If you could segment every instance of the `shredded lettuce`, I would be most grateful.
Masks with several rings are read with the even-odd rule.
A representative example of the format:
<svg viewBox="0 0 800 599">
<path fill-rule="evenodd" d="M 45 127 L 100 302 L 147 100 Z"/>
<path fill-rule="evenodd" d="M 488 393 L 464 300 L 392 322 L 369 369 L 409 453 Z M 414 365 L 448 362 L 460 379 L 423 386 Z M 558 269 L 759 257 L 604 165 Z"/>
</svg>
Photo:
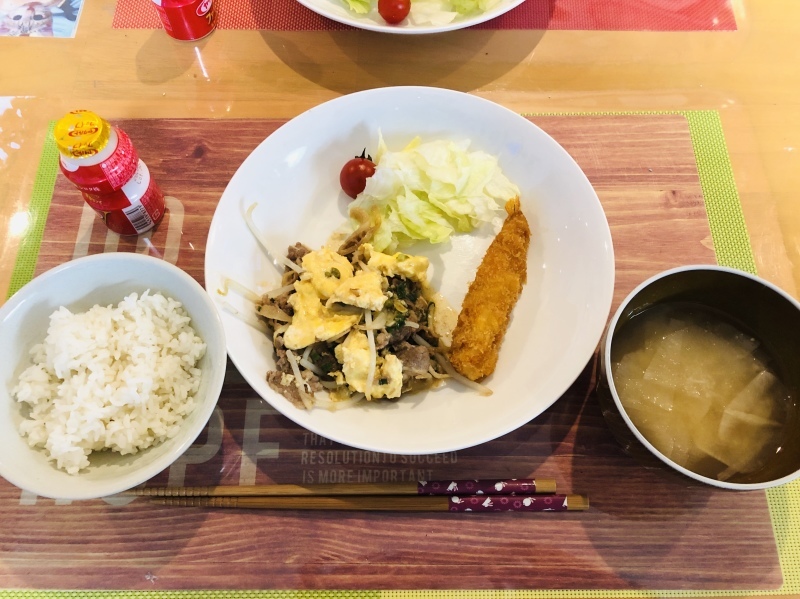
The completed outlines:
<svg viewBox="0 0 800 599">
<path fill-rule="evenodd" d="M 442 26 L 450 23 L 460 14 L 451 7 L 449 0 L 414 0 L 411 4 L 411 8 L 409 16 L 409 21 L 415 25 L 423 25 Z"/>
<path fill-rule="evenodd" d="M 500 0 L 450 0 L 451 9 L 462 15 L 484 12 L 494 7 Z"/>
<path fill-rule="evenodd" d="M 456 17 L 477 14 L 488 11 L 500 2 L 500 0 L 412 0 L 409 21 L 415 25 L 425 25 L 442 26 L 451 23 Z M 377 0 L 344 0 L 345 5 L 353 12 L 359 15 L 365 15 L 371 12 L 373 8 L 377 7 Z"/>
<path fill-rule="evenodd" d="M 370 11 L 372 2 L 369 0 L 345 0 L 346 4 L 347 4 L 349 9 L 354 12 L 361 15 L 366 14 Z"/>
<path fill-rule="evenodd" d="M 375 156 L 376 168 L 374 175 L 368 179 L 364 191 L 351 203 L 350 210 L 363 209 L 368 213 L 376 208 L 379 212 L 383 221 L 371 240 L 377 251 L 391 251 L 415 241 L 444 242 L 455 232 L 469 232 L 484 223 L 502 223 L 503 207 L 507 200 L 519 195 L 519 189 L 502 173 L 496 157 L 481 151 L 469 151 L 470 140 L 452 141 L 440 140 L 423 143 L 417 137 L 401 151 L 390 151 L 381 135 Z"/>
</svg>

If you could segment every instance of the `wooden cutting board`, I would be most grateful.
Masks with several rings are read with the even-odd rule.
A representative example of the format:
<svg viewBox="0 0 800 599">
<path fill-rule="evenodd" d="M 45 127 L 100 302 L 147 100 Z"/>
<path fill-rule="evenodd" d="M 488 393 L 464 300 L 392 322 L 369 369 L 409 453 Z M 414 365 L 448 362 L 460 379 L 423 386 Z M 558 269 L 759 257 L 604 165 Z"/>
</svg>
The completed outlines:
<svg viewBox="0 0 800 599">
<path fill-rule="evenodd" d="M 590 494 L 591 510 L 579 514 L 384 514 L 218 511 L 155 507 L 142 498 L 59 502 L 29 495 L 0 480 L 0 588 L 71 589 L 641 589 L 728 590 L 779 588 L 783 578 L 764 492 L 733 493 L 702 486 L 651 461 L 640 461 L 623 453 L 607 429 L 593 391 L 596 363 L 592 361 L 561 400 L 529 424 L 499 439 L 471 449 L 434 456 L 397 456 L 360 451 L 338 445 L 298 427 L 258 398 L 231 365 L 217 410 L 195 446 L 175 465 L 155 478 L 151 484 L 189 485 L 471 478 L 553 477 L 561 489 Z M 617 257 L 614 308 L 635 285 L 660 270 L 687 263 L 714 263 L 714 254 L 687 121 L 678 115 L 633 115 L 629 116 L 551 116 L 532 119 L 571 152 L 596 189 L 610 222 Z M 117 122 L 128 132 L 164 192 L 178 198 L 147 244 L 109 236 L 100 222 L 85 213 L 83 199 L 62 176 L 58 175 L 37 266 L 38 273 L 79 255 L 107 251 L 148 251 L 173 261 L 203 283 L 203 256 L 210 219 L 225 185 L 249 152 L 283 122 L 275 120 L 130 120 Z"/>
</svg>

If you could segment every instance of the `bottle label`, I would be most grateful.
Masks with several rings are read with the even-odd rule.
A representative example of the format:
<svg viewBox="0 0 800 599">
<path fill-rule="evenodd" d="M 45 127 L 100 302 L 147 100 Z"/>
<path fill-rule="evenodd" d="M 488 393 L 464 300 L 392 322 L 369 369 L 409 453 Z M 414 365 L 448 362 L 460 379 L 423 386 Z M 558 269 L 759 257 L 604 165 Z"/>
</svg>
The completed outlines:
<svg viewBox="0 0 800 599">
<path fill-rule="evenodd" d="M 118 138 L 118 143 L 116 151 L 106 160 L 100 163 L 100 167 L 109 185 L 115 189 L 121 188 L 132 176 L 132 168 L 135 169 L 138 162 L 138 155 L 134 151 L 132 142 L 128 135 L 122 130 L 117 130 Z"/>
<path fill-rule="evenodd" d="M 143 232 L 149 229 L 153 226 L 154 222 L 140 201 L 137 200 L 128 207 L 122 209 L 122 210 L 137 233 Z"/>
<path fill-rule="evenodd" d="M 154 0 L 155 7 L 159 15 L 165 30 L 172 38 L 189 41 L 200 39 L 212 32 L 216 26 L 216 15 L 213 0 Z"/>
<path fill-rule="evenodd" d="M 145 164 L 140 159 L 139 166 L 136 172 L 120 190 L 107 194 L 97 194 L 83 193 L 84 199 L 101 217 L 109 229 L 121 235 L 137 235 L 149 230 L 160 221 L 165 212 L 165 198 L 160 188 L 151 177 Z"/>
<path fill-rule="evenodd" d="M 121 210 L 125 215 L 137 234 L 142 233 L 153 227 L 155 223 L 159 221 L 164 212 L 165 201 L 163 194 L 152 179 L 145 193 L 139 198 L 130 200 L 130 205 Z"/>
<path fill-rule="evenodd" d="M 136 171 L 139 161 L 138 154 L 129 137 L 124 131 L 117 129 L 117 144 L 112 154 L 99 163 L 88 165 L 76 165 L 75 161 L 65 163 L 65 157 L 61 156 L 59 162 L 62 173 L 81 191 L 93 194 L 105 194 L 115 192 L 128 182 Z"/>
</svg>

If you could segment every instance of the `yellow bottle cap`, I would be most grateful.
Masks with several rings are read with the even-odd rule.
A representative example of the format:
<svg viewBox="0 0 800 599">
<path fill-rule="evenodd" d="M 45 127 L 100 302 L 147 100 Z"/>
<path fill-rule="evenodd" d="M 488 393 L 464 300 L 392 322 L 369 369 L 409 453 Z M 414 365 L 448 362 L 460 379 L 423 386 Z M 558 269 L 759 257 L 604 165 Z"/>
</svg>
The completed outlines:
<svg viewBox="0 0 800 599">
<path fill-rule="evenodd" d="M 111 127 L 109 123 L 93 112 L 86 110 L 76 110 L 68 113 L 55 124 L 54 135 L 57 146 L 61 154 L 69 158 L 82 158 L 95 155 L 105 147 L 110 137 Z"/>
</svg>

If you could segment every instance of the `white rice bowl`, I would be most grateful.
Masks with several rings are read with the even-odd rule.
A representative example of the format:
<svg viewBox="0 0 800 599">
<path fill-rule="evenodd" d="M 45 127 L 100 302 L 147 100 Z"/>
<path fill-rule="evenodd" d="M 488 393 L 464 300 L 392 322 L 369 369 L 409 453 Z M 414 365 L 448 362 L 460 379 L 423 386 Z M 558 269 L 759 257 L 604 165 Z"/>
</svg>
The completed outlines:
<svg viewBox="0 0 800 599">
<path fill-rule="evenodd" d="M 132 293 L 115 306 L 95 305 L 87 311 L 74 313 L 62 306 L 52 313 L 46 338 L 30 350 L 34 362 L 23 371 L 12 393 L 15 399 L 30 408 L 28 416 L 20 425 L 20 432 L 26 436 L 31 447 L 41 447 L 59 468 L 73 475 L 90 465 L 89 456 L 93 451 L 112 450 L 124 455 L 135 453 L 177 435 L 183 420 L 195 406 L 194 396 L 199 387 L 201 371 L 197 366 L 207 347 L 191 327 L 190 318 L 179 302 L 160 293 L 153 294 L 148 290 L 140 295 Z"/>
<path fill-rule="evenodd" d="M 206 425 L 220 395 L 227 359 L 224 336 L 217 312 L 203 288 L 184 271 L 158 258 L 130 253 L 111 253 L 77 259 L 46 272 L 21 289 L 0 308 L 0 378 L 0 474 L 16 486 L 42 496 L 65 499 L 84 499 L 108 496 L 136 486 L 167 468 L 186 451 Z"/>
</svg>

